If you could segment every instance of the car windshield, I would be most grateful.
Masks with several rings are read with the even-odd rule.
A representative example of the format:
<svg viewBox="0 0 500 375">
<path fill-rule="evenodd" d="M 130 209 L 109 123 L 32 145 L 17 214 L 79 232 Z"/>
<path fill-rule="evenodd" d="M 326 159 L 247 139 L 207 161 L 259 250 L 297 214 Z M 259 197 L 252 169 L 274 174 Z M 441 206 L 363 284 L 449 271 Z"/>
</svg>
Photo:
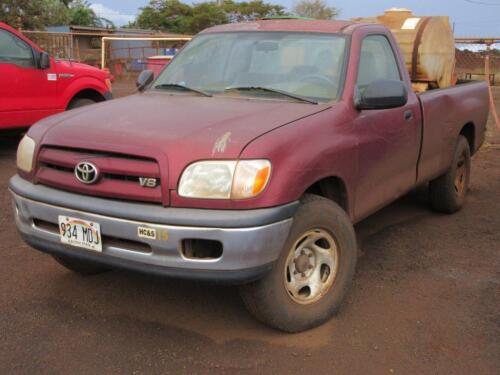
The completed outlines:
<svg viewBox="0 0 500 375">
<path fill-rule="evenodd" d="M 344 37 L 335 34 L 267 32 L 240 32 L 238 33 L 215 33 L 203 34 L 192 40 L 166 68 L 152 85 L 156 89 L 173 89 L 173 86 L 182 86 L 210 94 L 237 95 L 279 98 L 283 100 L 299 100 L 307 102 L 329 101 L 337 99 L 341 86 L 346 42 Z"/>
</svg>

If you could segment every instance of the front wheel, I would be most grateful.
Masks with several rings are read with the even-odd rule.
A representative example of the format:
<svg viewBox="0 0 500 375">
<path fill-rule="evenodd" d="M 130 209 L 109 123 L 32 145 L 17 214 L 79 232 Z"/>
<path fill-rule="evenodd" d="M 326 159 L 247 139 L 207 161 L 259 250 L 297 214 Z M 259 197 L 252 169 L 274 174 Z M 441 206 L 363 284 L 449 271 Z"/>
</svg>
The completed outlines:
<svg viewBox="0 0 500 375">
<path fill-rule="evenodd" d="M 290 233 L 280 257 L 271 272 L 258 281 L 240 287 L 240 293 L 247 308 L 257 319 L 271 326 L 287 332 L 299 332 L 322 324 L 337 311 L 351 284 L 357 258 L 356 238 L 352 224 L 343 209 L 330 200 L 314 195 L 306 195 L 296 213 Z"/>
<path fill-rule="evenodd" d="M 87 98 L 74 98 L 69 104 L 67 110 L 69 110 L 82 107 L 89 105 L 95 104 L 96 102 L 95 100 Z"/>
</svg>

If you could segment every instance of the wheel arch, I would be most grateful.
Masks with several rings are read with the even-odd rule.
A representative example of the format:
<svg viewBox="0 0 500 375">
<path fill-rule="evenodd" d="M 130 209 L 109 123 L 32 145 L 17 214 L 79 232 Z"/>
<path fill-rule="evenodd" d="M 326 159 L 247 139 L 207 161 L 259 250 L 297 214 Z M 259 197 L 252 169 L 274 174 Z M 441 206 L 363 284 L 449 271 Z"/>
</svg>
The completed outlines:
<svg viewBox="0 0 500 375">
<path fill-rule="evenodd" d="M 304 194 L 313 194 L 318 195 L 331 200 L 336 203 L 350 216 L 351 205 L 349 201 L 350 196 L 346 185 L 343 179 L 337 176 L 330 176 L 319 179 L 308 187 L 304 192 Z"/>
<path fill-rule="evenodd" d="M 68 109 L 72 102 L 77 99 L 90 99 L 99 102 L 105 101 L 106 99 L 99 91 L 89 88 L 87 88 L 79 91 L 71 97 L 66 106 L 66 109 Z"/>
<path fill-rule="evenodd" d="M 460 135 L 464 136 L 467 140 L 470 148 L 471 154 L 474 154 L 476 150 L 475 149 L 475 137 L 476 139 L 475 132 L 475 126 L 473 122 L 469 122 L 463 126 L 460 131 L 459 135 Z"/>
</svg>

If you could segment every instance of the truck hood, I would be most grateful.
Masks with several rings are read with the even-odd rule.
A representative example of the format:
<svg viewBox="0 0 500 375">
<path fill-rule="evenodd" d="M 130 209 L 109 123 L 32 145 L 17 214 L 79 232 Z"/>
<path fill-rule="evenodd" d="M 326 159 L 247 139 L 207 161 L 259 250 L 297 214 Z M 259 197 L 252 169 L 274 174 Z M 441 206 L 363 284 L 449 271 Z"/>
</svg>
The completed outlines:
<svg viewBox="0 0 500 375">
<path fill-rule="evenodd" d="M 278 127 L 329 108 L 326 104 L 317 105 L 297 102 L 226 97 L 205 97 L 188 94 L 170 94 L 166 92 L 146 92 L 66 112 L 41 122 L 31 130 L 43 137 L 43 143 L 61 146 L 95 149 L 154 157 L 159 153 L 171 160 L 174 156 L 179 161 L 190 161 L 208 158 L 237 158 L 244 147 L 255 138 Z"/>
<path fill-rule="evenodd" d="M 55 60 L 58 67 L 58 72 L 68 73 L 72 73 L 76 74 L 78 73 L 85 74 L 89 74 L 104 79 L 108 77 L 108 73 L 96 67 L 86 64 L 76 62 L 69 60 L 59 60 Z"/>
</svg>

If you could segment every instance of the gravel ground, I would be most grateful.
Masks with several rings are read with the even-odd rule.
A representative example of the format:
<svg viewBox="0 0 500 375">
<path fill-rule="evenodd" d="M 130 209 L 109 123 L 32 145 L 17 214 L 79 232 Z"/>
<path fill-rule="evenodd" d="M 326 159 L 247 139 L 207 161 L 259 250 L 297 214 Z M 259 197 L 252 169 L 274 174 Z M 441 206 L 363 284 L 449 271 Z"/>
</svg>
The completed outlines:
<svg viewBox="0 0 500 375">
<path fill-rule="evenodd" d="M 465 209 L 454 215 L 440 215 L 427 210 L 425 190 L 413 192 L 356 226 L 360 245 L 360 256 L 354 285 L 339 315 L 321 327 L 301 334 L 288 335 L 270 329 L 256 322 L 244 309 L 235 288 L 151 277 L 118 270 L 84 279 L 63 269 L 48 256 L 31 249 L 21 241 L 14 228 L 7 185 L 9 177 L 15 173 L 15 145 L 18 139 L 3 137 L 0 142 L 0 374 L 93 374 L 217 373 L 280 374 L 287 373 L 354 374 L 498 374 L 500 362 L 500 151 L 496 144 L 499 134 L 491 131 L 488 145 L 474 157 L 472 183 Z"/>
</svg>

